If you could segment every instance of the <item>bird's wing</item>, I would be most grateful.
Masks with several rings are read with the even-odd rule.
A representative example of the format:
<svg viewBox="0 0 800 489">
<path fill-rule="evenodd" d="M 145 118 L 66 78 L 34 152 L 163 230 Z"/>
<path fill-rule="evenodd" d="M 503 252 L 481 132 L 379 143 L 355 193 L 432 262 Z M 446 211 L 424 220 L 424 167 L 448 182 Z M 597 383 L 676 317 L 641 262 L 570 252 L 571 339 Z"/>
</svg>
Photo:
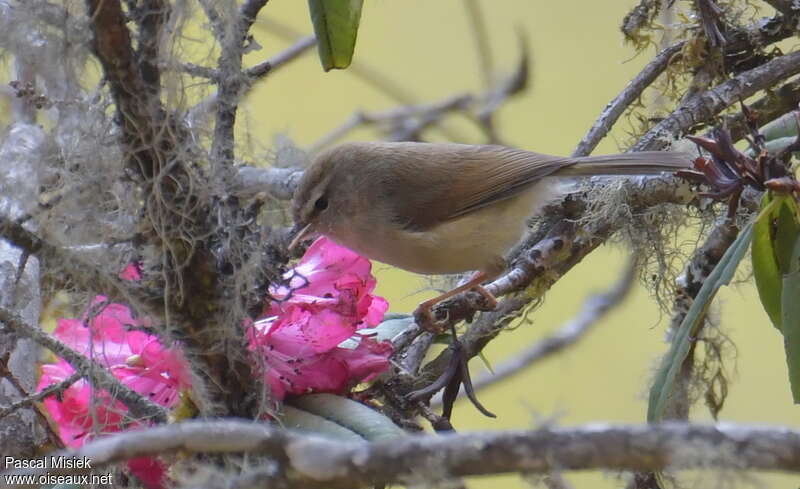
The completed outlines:
<svg viewBox="0 0 800 489">
<path fill-rule="evenodd" d="M 558 157 L 498 146 L 479 146 L 454 144 L 384 143 L 388 147 L 379 149 L 384 169 L 383 191 L 389 195 L 392 208 L 386 209 L 395 216 L 397 221 L 410 230 L 422 231 L 453 218 L 464 215 L 496 202 L 512 197 L 540 179 L 575 163 L 574 159 Z"/>
</svg>

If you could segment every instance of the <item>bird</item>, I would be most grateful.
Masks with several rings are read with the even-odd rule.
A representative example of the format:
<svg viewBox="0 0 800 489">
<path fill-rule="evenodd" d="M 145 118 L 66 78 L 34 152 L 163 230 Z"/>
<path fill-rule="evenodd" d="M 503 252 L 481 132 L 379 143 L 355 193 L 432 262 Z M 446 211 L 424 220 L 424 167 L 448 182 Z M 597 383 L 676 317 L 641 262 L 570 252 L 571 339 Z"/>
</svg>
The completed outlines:
<svg viewBox="0 0 800 489">
<path fill-rule="evenodd" d="M 292 213 L 295 225 L 290 250 L 312 237 L 323 235 L 363 256 L 416 273 L 429 275 L 475 272 L 468 282 L 419 305 L 414 315 L 425 323 L 434 322 L 431 311 L 434 305 L 463 291 L 473 289 L 483 296 L 490 310 L 496 305 L 496 298 L 480 285 L 496 278 L 506 270 L 509 250 L 525 236 L 528 218 L 565 191 L 561 181 L 578 177 L 655 174 L 689 168 L 692 157 L 683 153 L 654 151 L 583 157 L 561 157 L 498 145 L 475 145 L 451 143 L 398 142 L 348 142 L 330 148 L 318 154 L 299 181 L 292 202 Z"/>
</svg>

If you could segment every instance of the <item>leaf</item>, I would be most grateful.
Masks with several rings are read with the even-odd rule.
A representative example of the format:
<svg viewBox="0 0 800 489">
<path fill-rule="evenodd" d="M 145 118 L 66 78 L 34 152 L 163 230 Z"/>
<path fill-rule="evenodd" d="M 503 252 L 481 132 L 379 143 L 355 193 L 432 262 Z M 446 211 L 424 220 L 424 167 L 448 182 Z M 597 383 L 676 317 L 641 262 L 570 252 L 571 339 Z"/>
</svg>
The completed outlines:
<svg viewBox="0 0 800 489">
<path fill-rule="evenodd" d="M 790 261 L 794 252 L 795 242 L 800 231 L 800 224 L 798 224 L 798 208 L 792 196 L 783 196 L 777 212 L 777 217 L 776 224 L 773 230 L 774 236 L 773 236 L 776 260 L 780 271 L 785 274 L 790 272 Z"/>
<path fill-rule="evenodd" d="M 353 431 L 323 417 L 286 404 L 277 418 L 283 427 L 302 432 L 315 434 L 347 442 L 363 442 L 365 439 Z"/>
<path fill-rule="evenodd" d="M 384 315 L 384 321 L 373 328 L 365 328 L 358 330 L 358 333 L 365 336 L 372 336 L 377 341 L 392 340 L 398 335 L 402 333 L 412 325 L 414 324 L 414 316 L 392 313 Z"/>
<path fill-rule="evenodd" d="M 793 138 L 797 136 L 798 132 L 798 126 L 796 117 L 794 112 L 790 112 L 762 126 L 759 131 L 764 137 L 766 141 L 770 141 L 782 138 Z"/>
<path fill-rule="evenodd" d="M 355 46 L 361 13 L 363 0 L 309 0 L 309 9 L 317 40 L 318 51 L 321 63 L 325 71 L 347 68 L 351 62 Z"/>
<path fill-rule="evenodd" d="M 364 405 L 341 396 L 321 393 L 296 397 L 289 402 L 293 407 L 323 418 L 353 432 L 369 441 L 404 436 L 405 432 L 384 415 Z"/>
<path fill-rule="evenodd" d="M 484 365 L 491 374 L 494 375 L 495 373 L 494 369 L 493 369 L 491 364 L 483 351 L 478 352 L 478 356 Z"/>
<path fill-rule="evenodd" d="M 783 278 L 781 300 L 782 298 L 782 308 L 781 313 L 782 327 L 790 385 L 794 403 L 800 405 L 800 269 L 800 241 L 796 235 L 788 271 Z"/>
<path fill-rule="evenodd" d="M 692 339 L 696 334 L 702 322 L 709 305 L 720 287 L 729 283 L 749 246 L 753 232 L 753 220 L 744 227 L 744 228 L 722 257 L 717 265 L 704 282 L 679 328 L 673 340 L 670 350 L 665 356 L 659 368 L 653 385 L 650 391 L 647 418 L 648 422 L 656 422 L 662 419 L 670 395 L 673 391 L 675 379 L 679 370 L 691 347 Z"/>
<path fill-rule="evenodd" d="M 777 201 L 767 193 L 763 197 L 761 205 L 762 210 L 754 225 L 753 232 L 753 240 L 751 254 L 754 278 L 761 303 L 776 329 L 781 330 L 781 301 L 782 279 L 773 243 L 772 223 L 775 217 L 774 211 Z"/>
</svg>

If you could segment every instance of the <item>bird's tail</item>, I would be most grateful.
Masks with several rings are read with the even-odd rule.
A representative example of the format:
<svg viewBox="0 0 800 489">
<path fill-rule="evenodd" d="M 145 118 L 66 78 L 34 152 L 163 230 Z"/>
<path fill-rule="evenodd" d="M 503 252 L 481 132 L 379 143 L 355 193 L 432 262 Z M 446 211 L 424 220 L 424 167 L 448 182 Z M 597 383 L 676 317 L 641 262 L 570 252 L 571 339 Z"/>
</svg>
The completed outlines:
<svg viewBox="0 0 800 489">
<path fill-rule="evenodd" d="M 582 157 L 574 159 L 574 164 L 564 167 L 556 173 L 560 176 L 592 176 L 615 175 L 635 175 L 656 174 L 664 172 L 672 172 L 682 169 L 691 168 L 693 158 L 688 153 L 672 152 L 648 151 L 650 152 L 637 152 L 609 155 Z"/>
</svg>

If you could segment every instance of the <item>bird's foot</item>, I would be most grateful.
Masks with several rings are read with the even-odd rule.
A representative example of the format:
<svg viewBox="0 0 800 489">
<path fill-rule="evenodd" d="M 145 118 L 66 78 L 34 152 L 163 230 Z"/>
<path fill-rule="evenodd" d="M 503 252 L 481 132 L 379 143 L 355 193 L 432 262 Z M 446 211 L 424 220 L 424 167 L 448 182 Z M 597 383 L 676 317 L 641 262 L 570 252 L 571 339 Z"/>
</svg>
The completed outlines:
<svg viewBox="0 0 800 489">
<path fill-rule="evenodd" d="M 442 399 L 443 409 L 442 417 L 449 421 L 451 417 L 454 404 L 458 396 L 459 391 L 463 384 L 466 396 L 481 413 L 488 417 L 494 418 L 497 416 L 486 409 L 477 399 L 471 379 L 468 366 L 468 356 L 458 338 L 453 327 L 450 327 L 453 335 L 450 347 L 451 351 L 451 356 L 447 366 L 442 374 L 428 386 L 409 393 L 406 398 L 410 402 L 420 402 L 428 403 L 431 397 L 444 388 Z"/>
<path fill-rule="evenodd" d="M 448 323 L 446 318 L 442 320 L 437 319 L 437 318 L 433 312 L 432 307 L 426 303 L 423 303 L 418 306 L 414 313 L 414 319 L 417 325 L 424 330 L 437 335 L 443 333 Z"/>
<path fill-rule="evenodd" d="M 491 311 L 495 309 L 498 303 L 496 297 L 490 292 L 480 285 L 473 288 L 483 299 L 482 304 L 480 304 L 480 310 L 485 311 Z"/>
</svg>

